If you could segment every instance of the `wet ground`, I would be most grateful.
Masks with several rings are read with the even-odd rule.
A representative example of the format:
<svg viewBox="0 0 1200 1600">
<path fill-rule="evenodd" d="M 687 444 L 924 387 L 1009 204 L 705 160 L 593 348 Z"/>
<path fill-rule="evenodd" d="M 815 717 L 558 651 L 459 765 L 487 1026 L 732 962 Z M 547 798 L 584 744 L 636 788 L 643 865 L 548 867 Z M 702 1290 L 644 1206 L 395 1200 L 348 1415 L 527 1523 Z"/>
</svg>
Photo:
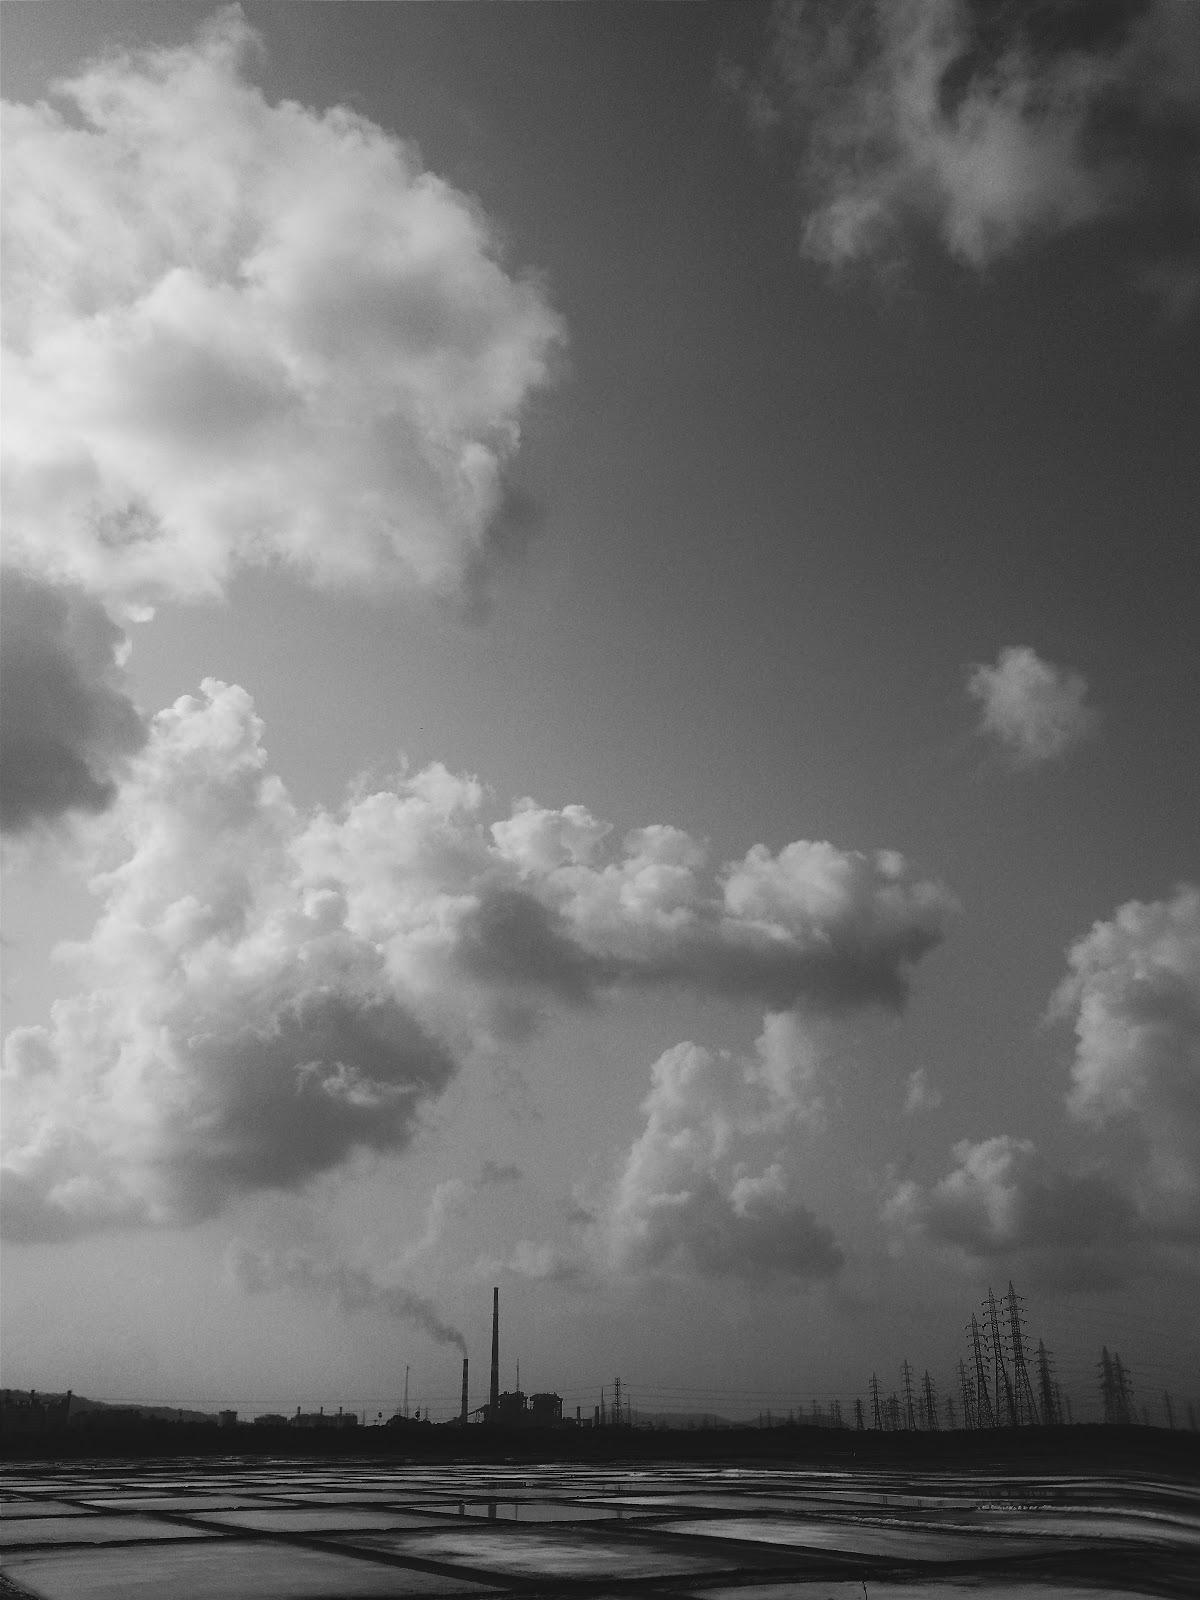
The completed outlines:
<svg viewBox="0 0 1200 1600">
<path fill-rule="evenodd" d="M 783 1468 L 406 1465 L 205 1459 L 157 1463 L 19 1464 L 0 1469 L 0 1593 L 56 1600 L 358 1600 L 388 1596 L 654 1596 L 664 1600 L 1037 1600 L 1104 1595 L 1200 1596 L 1200 1483 L 1142 1473 L 1079 1475 L 790 1470 Z"/>
</svg>

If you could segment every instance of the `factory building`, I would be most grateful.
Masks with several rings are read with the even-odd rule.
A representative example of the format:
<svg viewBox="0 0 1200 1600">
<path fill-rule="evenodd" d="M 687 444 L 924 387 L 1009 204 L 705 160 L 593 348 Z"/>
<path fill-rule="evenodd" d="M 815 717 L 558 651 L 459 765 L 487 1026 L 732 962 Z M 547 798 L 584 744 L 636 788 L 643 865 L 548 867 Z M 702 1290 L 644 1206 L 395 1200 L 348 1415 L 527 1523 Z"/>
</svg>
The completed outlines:
<svg viewBox="0 0 1200 1600">
<path fill-rule="evenodd" d="M 499 1376 L 499 1290 L 497 1286 L 493 1291 L 493 1313 L 489 1402 L 480 1410 L 485 1424 L 507 1428 L 524 1427 L 557 1427 L 562 1425 L 562 1398 L 555 1393 L 543 1392 L 528 1396 L 519 1387 L 513 1391 L 501 1392 Z M 467 1363 L 463 1362 L 463 1397 L 460 1421 L 465 1422 L 467 1415 Z"/>
</svg>

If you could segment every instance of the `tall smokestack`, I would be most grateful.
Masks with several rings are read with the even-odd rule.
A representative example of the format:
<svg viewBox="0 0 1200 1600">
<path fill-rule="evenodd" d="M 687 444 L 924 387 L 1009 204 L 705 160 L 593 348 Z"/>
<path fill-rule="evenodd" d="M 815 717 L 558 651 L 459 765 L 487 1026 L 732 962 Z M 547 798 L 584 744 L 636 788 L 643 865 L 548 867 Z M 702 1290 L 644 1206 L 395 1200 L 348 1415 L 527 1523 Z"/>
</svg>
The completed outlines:
<svg viewBox="0 0 1200 1600">
<path fill-rule="evenodd" d="M 462 1386 L 460 1422 L 465 1427 L 468 1421 L 468 1358 L 464 1356 L 462 1366 Z"/>
<path fill-rule="evenodd" d="M 494 1423 L 499 1421 L 499 1292 L 498 1286 L 494 1288 L 490 1383 L 489 1400 L 489 1420 Z"/>
</svg>

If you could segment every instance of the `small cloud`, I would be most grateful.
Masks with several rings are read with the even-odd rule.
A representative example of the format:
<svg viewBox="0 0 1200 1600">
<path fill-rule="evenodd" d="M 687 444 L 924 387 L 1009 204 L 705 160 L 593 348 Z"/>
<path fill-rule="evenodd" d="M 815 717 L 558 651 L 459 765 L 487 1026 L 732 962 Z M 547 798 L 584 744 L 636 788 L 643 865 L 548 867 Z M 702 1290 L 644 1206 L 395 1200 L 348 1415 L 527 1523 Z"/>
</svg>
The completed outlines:
<svg viewBox="0 0 1200 1600">
<path fill-rule="evenodd" d="M 932 1110 L 941 1106 L 943 1099 L 941 1092 L 931 1084 L 923 1067 L 918 1067 L 911 1073 L 906 1081 L 906 1090 L 903 1110 L 905 1115 L 913 1115 L 925 1110 Z"/>
<path fill-rule="evenodd" d="M 981 705 L 980 735 L 996 740 L 1016 767 L 1029 768 L 1064 757 L 1095 733 L 1099 724 L 1099 712 L 1086 704 L 1088 685 L 1081 673 L 1045 661 L 1029 646 L 1012 646 L 1002 649 L 994 666 L 976 664 L 969 669 L 966 692 Z"/>
<path fill-rule="evenodd" d="M 1070 1173 L 1050 1165 L 1029 1140 L 1001 1135 L 975 1143 L 965 1139 L 954 1146 L 955 1168 L 927 1190 L 911 1180 L 894 1186 L 885 1207 L 885 1219 L 960 1249 L 974 1258 L 989 1258 L 1019 1251 L 1084 1249 L 1128 1244 L 1140 1231 L 1135 1207 L 1123 1187 L 1101 1172 Z"/>
<path fill-rule="evenodd" d="M 499 1163 L 487 1158 L 482 1164 L 478 1179 L 479 1188 L 514 1184 L 520 1181 L 523 1175 L 521 1168 L 514 1163 Z"/>
</svg>

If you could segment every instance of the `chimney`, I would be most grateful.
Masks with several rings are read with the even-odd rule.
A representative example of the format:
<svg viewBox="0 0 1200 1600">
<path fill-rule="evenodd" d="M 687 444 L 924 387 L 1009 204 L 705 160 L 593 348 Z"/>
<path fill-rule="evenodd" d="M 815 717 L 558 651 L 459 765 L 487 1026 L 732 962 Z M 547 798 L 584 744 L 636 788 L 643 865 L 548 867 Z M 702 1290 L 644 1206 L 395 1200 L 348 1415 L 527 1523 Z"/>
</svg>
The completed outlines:
<svg viewBox="0 0 1200 1600">
<path fill-rule="evenodd" d="M 462 1385 L 460 1421 L 462 1426 L 466 1426 L 468 1422 L 468 1358 L 464 1356 L 462 1364 Z"/>
<path fill-rule="evenodd" d="M 499 1420 L 499 1288 L 494 1286 L 493 1316 L 489 1405 L 489 1421 L 496 1424 Z"/>
</svg>

